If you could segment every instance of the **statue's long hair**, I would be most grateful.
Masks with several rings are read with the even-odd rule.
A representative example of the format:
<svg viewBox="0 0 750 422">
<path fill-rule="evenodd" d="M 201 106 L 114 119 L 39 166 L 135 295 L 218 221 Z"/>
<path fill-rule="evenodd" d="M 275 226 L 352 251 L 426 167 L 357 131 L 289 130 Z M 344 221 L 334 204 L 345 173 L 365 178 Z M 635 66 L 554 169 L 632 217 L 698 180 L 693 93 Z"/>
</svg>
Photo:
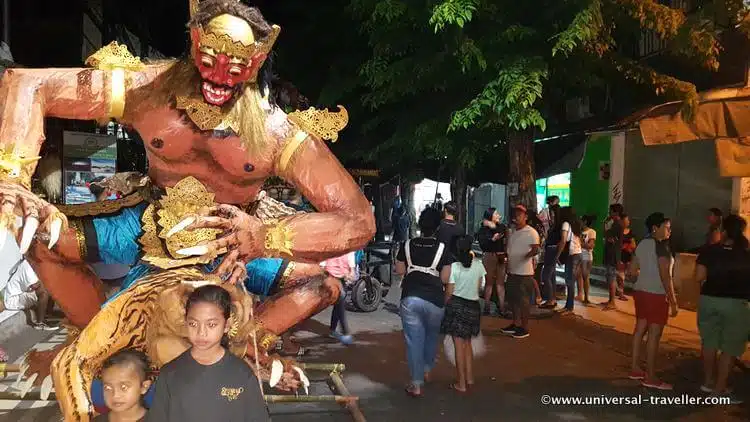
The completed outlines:
<svg viewBox="0 0 750 422">
<path fill-rule="evenodd" d="M 126 109 L 126 119 L 142 114 L 166 104 L 174 105 L 176 96 L 192 96 L 203 97 L 200 91 L 201 77 L 189 52 L 185 57 L 178 59 L 164 60 L 150 63 L 160 75 L 152 83 L 136 89 L 128 97 L 128 103 L 136 106 Z M 254 155 L 263 152 L 267 134 L 266 125 L 267 110 L 263 110 L 263 93 L 269 92 L 272 75 L 272 58 L 270 54 L 258 73 L 257 82 L 247 82 L 241 87 L 242 92 L 236 94 L 236 99 L 227 113 L 228 118 L 239 124 L 239 135 L 249 152 Z M 237 1 L 225 0 L 205 0 L 200 2 L 199 9 L 188 25 L 189 28 L 205 24 L 215 17 L 224 14 L 230 14 L 246 20 L 253 29 L 256 38 L 263 39 L 271 33 L 271 27 L 265 20 L 257 8 L 247 6 Z M 269 95 L 268 100 L 273 108 L 273 96 Z"/>
</svg>

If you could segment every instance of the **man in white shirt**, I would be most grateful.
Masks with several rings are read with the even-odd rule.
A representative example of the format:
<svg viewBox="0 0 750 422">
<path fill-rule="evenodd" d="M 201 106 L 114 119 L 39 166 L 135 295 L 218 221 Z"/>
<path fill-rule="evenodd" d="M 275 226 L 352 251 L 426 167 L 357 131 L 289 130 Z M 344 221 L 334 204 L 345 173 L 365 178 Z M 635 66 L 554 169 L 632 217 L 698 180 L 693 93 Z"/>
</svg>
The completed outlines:
<svg viewBox="0 0 750 422">
<path fill-rule="evenodd" d="M 534 289 L 534 276 L 535 270 L 533 258 L 538 254 L 540 247 L 540 238 L 536 230 L 527 224 L 527 211 L 524 206 L 518 205 L 513 209 L 514 215 L 515 229 L 508 238 L 507 251 L 508 262 L 507 263 L 506 298 L 511 307 L 514 319 L 514 323 L 503 329 L 503 332 L 517 338 L 524 338 L 529 336 L 528 327 L 528 321 L 530 313 L 531 299 Z"/>
<path fill-rule="evenodd" d="M 5 310 L 20 311 L 35 310 L 35 320 L 31 321 L 34 328 L 41 330 L 53 331 L 59 328 L 50 326 L 44 323 L 49 302 L 49 295 L 42 285 L 39 279 L 29 264 L 21 254 L 15 239 L 12 234 L 6 233 L 7 237 L 0 252 L 0 312 Z"/>
</svg>

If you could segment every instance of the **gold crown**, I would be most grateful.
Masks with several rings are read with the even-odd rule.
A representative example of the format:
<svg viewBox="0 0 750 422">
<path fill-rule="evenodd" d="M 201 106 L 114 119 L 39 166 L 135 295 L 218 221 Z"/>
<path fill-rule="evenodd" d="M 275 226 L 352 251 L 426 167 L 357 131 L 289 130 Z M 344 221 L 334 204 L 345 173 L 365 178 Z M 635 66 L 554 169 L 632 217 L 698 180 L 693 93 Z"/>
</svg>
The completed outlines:
<svg viewBox="0 0 750 422">
<path fill-rule="evenodd" d="M 278 25 L 272 25 L 270 33 L 262 40 L 256 40 L 248 23 L 239 17 L 227 14 L 223 14 L 214 18 L 207 24 L 207 28 L 199 27 L 200 46 L 214 49 L 218 53 L 223 53 L 231 56 L 248 60 L 259 54 L 268 54 L 271 50 L 277 39 L 281 29 Z M 190 17 L 193 18 L 200 8 L 200 0 L 189 0 Z"/>
</svg>

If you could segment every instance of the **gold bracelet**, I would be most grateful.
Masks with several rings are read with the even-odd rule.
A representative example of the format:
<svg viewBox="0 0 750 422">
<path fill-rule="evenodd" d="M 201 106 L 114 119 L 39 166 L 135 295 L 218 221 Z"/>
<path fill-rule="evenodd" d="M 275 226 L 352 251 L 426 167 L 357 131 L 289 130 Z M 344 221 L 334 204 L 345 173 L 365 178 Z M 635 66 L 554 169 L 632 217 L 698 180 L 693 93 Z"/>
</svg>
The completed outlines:
<svg viewBox="0 0 750 422">
<path fill-rule="evenodd" d="M 266 256 L 271 257 L 278 257 L 284 255 L 293 256 L 292 250 L 294 243 L 295 234 L 286 222 L 277 220 L 275 220 L 266 226 L 265 240 L 264 244 Z"/>
<path fill-rule="evenodd" d="M 15 147 L 5 148 L 0 147 L 0 182 L 8 182 L 20 184 L 27 189 L 31 189 L 31 177 L 35 168 L 34 164 L 42 157 L 38 156 L 26 157 L 25 155 L 16 153 Z"/>
</svg>

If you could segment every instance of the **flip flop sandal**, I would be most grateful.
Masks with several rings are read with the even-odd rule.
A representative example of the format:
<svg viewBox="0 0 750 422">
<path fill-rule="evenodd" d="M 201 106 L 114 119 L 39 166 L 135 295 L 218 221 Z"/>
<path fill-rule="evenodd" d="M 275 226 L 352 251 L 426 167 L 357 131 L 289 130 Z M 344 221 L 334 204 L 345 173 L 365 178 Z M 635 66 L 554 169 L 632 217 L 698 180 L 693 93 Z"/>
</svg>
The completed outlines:
<svg viewBox="0 0 750 422">
<path fill-rule="evenodd" d="M 408 386 L 404 388 L 407 395 L 413 398 L 421 398 L 423 395 L 423 393 L 416 393 L 412 388 L 412 386 Z"/>
<path fill-rule="evenodd" d="M 453 384 L 450 384 L 449 388 L 455 392 L 462 395 L 467 394 L 468 394 L 468 388 L 464 390 L 462 390 L 458 389 L 456 384 L 455 383 L 451 383 Z"/>
</svg>

